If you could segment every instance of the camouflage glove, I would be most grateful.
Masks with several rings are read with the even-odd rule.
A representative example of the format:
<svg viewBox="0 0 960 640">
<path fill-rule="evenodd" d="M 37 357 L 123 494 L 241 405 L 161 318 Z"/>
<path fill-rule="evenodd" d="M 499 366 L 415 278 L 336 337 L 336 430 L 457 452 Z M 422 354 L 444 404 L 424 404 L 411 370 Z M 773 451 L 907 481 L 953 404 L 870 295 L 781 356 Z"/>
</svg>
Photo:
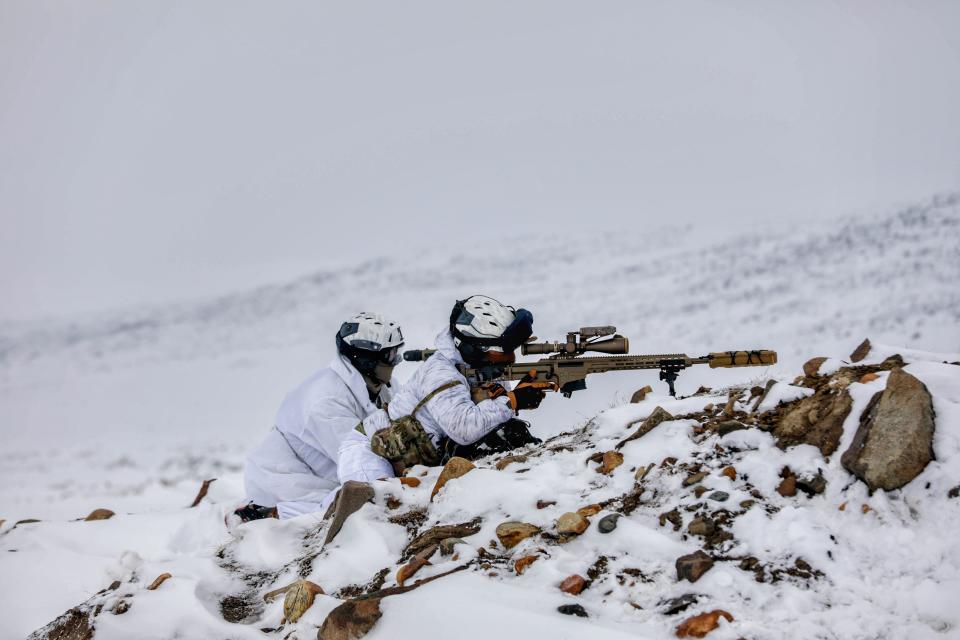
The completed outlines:
<svg viewBox="0 0 960 640">
<path fill-rule="evenodd" d="M 544 383 L 535 382 L 533 377 L 528 375 L 523 377 L 515 388 L 507 394 L 512 408 L 516 411 L 527 409 L 533 409 L 538 408 L 545 396 Z"/>
<path fill-rule="evenodd" d="M 471 389 L 471 397 L 474 403 L 478 404 L 484 400 L 491 399 L 507 395 L 507 391 L 500 383 L 484 383 Z"/>
</svg>

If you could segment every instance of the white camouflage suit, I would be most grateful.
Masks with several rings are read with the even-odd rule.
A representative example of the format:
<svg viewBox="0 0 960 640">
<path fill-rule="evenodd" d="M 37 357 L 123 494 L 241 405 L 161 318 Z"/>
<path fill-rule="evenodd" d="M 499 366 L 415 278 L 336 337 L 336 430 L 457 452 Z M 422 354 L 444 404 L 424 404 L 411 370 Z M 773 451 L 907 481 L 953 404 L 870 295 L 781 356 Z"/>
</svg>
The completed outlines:
<svg viewBox="0 0 960 640">
<path fill-rule="evenodd" d="M 280 517 L 287 518 L 307 513 L 325 511 L 335 496 L 340 485 L 348 480 L 367 482 L 394 475 L 391 465 L 369 449 L 369 441 L 355 430 L 361 420 L 368 435 L 388 425 L 386 413 L 370 400 L 364 379 L 348 359 L 338 354 L 329 366 L 316 372 L 285 398 L 277 414 L 274 427 L 260 445 L 249 454 L 245 468 L 245 487 L 248 497 L 256 504 L 268 507 L 276 506 Z M 345 438 L 358 438 L 345 460 L 339 460 L 339 450 Z M 389 389 L 384 386 L 378 399 L 382 405 L 390 400 Z M 366 448 L 355 445 L 366 442 Z"/>
<path fill-rule="evenodd" d="M 457 369 L 457 365 L 464 365 L 464 360 L 455 346 L 450 331 L 445 329 L 437 336 L 435 344 L 437 351 L 420 367 L 409 381 L 397 392 L 388 409 L 390 417 L 394 420 L 410 414 L 421 399 L 448 382 L 459 380 L 460 384 L 439 393 L 426 403 L 417 413 L 417 418 L 437 446 L 445 435 L 458 444 L 472 444 L 516 415 L 506 395 L 473 403 L 466 377 Z"/>
</svg>

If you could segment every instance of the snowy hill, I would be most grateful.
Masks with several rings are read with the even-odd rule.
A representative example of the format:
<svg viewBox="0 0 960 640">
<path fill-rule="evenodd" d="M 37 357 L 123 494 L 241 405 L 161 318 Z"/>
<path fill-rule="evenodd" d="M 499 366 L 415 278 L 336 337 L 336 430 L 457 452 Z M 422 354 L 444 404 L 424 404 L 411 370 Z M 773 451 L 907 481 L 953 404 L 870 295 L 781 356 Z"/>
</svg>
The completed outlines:
<svg viewBox="0 0 960 640">
<path fill-rule="evenodd" d="M 31 324 L 0 325 L 0 426 L 5 443 L 0 456 L 0 568 L 2 637 L 20 638 L 117 580 L 138 590 L 166 571 L 175 577 L 152 593 L 136 596 L 129 613 L 102 617 L 96 636 L 265 637 L 258 629 L 279 624 L 279 604 L 253 608 L 233 623 L 224 620 L 220 606 L 225 595 L 251 596 L 251 574 L 270 574 L 256 588 L 279 587 L 311 549 L 316 520 L 257 523 L 236 536 L 223 529 L 222 514 L 241 498 L 242 455 L 265 431 L 284 392 L 332 355 L 331 336 L 342 316 L 373 307 L 399 320 L 411 346 L 428 346 L 456 297 L 482 292 L 534 311 L 537 335 L 551 339 L 585 324 L 614 324 L 631 339 L 632 352 L 702 352 L 733 348 L 778 349 L 782 363 L 771 370 L 689 371 L 681 375 L 678 392 L 689 395 L 700 386 L 753 385 L 768 377 L 791 380 L 809 355 L 844 356 L 862 339 L 955 355 L 960 348 L 960 199 L 952 195 L 894 213 L 815 224 L 746 229 L 674 228 L 553 233 L 451 255 L 435 250 L 363 260 L 351 266 L 212 300 Z M 957 550 L 933 532 L 955 526 L 956 502 L 925 504 L 928 495 L 915 487 L 900 500 L 868 496 L 830 461 L 828 493 L 806 502 L 773 496 L 776 516 L 738 537 L 764 549 L 759 561 L 776 569 L 800 557 L 827 576 L 813 588 L 787 580 L 775 588 L 749 588 L 737 570 L 715 571 L 699 590 L 738 620 L 714 637 L 778 637 L 776 629 L 813 616 L 811 636 L 830 628 L 841 637 L 878 637 L 879 627 L 907 615 L 915 633 L 957 632 L 933 595 L 950 586 L 940 573 L 954 567 Z M 632 422 L 659 404 L 675 415 L 698 409 L 671 405 L 653 372 L 588 378 L 588 389 L 569 400 L 553 396 L 530 418 L 543 437 L 591 425 L 582 441 L 522 474 L 483 468 L 444 491 L 419 525 L 484 519 L 472 552 L 492 538 L 499 517 L 538 518 L 544 528 L 561 512 L 608 500 L 627 491 L 635 476 L 625 471 L 671 456 L 689 464 L 715 443 L 693 438 L 693 422 L 654 432 L 623 450 L 628 459 L 620 473 L 602 479 L 583 459 L 587 450 L 604 450 Z M 511 631 L 563 637 L 581 624 L 555 613 L 559 575 L 586 572 L 601 550 L 593 530 L 582 539 L 550 550 L 551 559 L 508 581 L 505 569 L 477 566 L 384 604 L 384 620 L 368 637 L 396 637 L 397 630 L 418 626 L 417 613 L 433 601 L 452 614 L 436 628 L 469 626 L 480 616 Z M 650 477 L 662 496 L 619 523 L 608 578 L 613 594 L 587 589 L 583 605 L 592 614 L 582 633 L 662 637 L 676 621 L 655 613 L 662 598 L 684 595 L 664 567 L 694 545 L 657 522 L 671 500 L 678 504 L 681 478 L 659 468 Z M 357 547 L 341 545 L 313 564 L 311 576 L 330 594 L 370 580 L 386 567 L 392 579 L 409 532 L 385 511 L 387 494 L 402 492 L 408 507 L 426 507 L 434 469 L 417 489 L 400 489 L 395 480 L 378 488 L 378 501 L 349 524 Z M 862 550 L 883 535 L 883 550 L 912 538 L 931 551 L 911 570 L 906 557 L 857 578 L 859 587 L 877 580 L 903 580 L 903 588 L 918 589 L 913 608 L 885 601 L 873 588 L 856 593 L 845 569 L 826 572 L 821 563 L 827 539 L 843 529 L 846 568 L 866 562 L 883 565 L 886 552 Z M 768 441 L 731 434 L 723 439 L 766 498 L 781 466 L 803 471 L 826 464 L 811 454 L 774 450 Z M 937 487 L 956 476 L 956 380 L 952 368 L 932 371 L 928 356 L 915 355 L 917 373 L 935 395 L 945 451 Z M 304 638 L 337 603 L 323 596 L 300 622 Z M 218 478 L 202 506 L 185 511 L 202 479 Z M 70 522 L 101 506 L 120 514 L 104 522 Z M 658 392 L 642 405 L 620 407 L 644 383 Z M 841 498 L 859 506 L 869 504 L 875 516 L 836 511 Z M 748 500 L 718 478 L 708 488 L 726 491 L 736 501 Z M 454 615 L 456 603 L 467 597 L 480 608 Z M 559 504 L 531 513 L 528 503 L 550 498 Z M 850 614 L 850 633 L 839 633 L 843 610 Z M 23 518 L 41 518 L 44 522 L 10 527 Z M 642 583 L 637 594 L 616 581 Z M 701 395 L 700 408 L 719 399 Z M 749 509 L 746 522 L 765 512 Z"/>
</svg>

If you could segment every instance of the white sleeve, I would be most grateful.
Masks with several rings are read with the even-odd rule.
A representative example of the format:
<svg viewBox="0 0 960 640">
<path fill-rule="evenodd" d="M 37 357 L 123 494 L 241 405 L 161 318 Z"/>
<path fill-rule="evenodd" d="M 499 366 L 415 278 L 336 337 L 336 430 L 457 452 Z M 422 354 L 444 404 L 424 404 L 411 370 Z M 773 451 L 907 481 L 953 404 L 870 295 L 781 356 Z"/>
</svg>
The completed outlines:
<svg viewBox="0 0 960 640">
<path fill-rule="evenodd" d="M 331 460 L 337 461 L 339 445 L 349 433 L 354 432 L 360 421 L 357 416 L 357 409 L 349 404 L 343 397 L 326 396 L 318 399 L 310 409 L 305 428 L 302 434 L 294 434 L 306 444 L 319 450 Z"/>
<path fill-rule="evenodd" d="M 368 482 L 396 476 L 392 466 L 387 460 L 377 455 L 371 450 L 369 438 L 354 430 L 344 438 L 339 448 L 337 464 L 338 481 L 342 484 L 350 480 Z"/>
<path fill-rule="evenodd" d="M 475 404 L 470 395 L 469 386 L 463 383 L 439 393 L 426 403 L 425 408 L 450 439 L 461 445 L 472 444 L 503 423 L 515 416 L 506 396 L 485 400 Z"/>
</svg>

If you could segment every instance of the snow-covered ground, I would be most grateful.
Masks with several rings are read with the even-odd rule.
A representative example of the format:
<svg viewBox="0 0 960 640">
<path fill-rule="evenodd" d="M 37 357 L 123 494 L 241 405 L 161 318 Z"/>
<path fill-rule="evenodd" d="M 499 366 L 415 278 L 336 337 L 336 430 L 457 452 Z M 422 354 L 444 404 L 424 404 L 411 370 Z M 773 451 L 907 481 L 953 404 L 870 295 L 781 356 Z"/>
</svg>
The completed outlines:
<svg viewBox="0 0 960 640">
<path fill-rule="evenodd" d="M 265 571 L 289 579 L 289 565 L 304 553 L 317 520 L 254 523 L 230 535 L 221 515 L 241 498 L 242 455 L 267 429 L 283 393 L 332 356 L 332 336 L 341 318 L 364 308 L 390 314 L 404 326 L 409 346 L 428 346 L 455 298 L 482 292 L 532 310 L 540 338 L 557 338 L 582 325 L 613 324 L 631 339 L 632 352 L 704 352 L 739 348 L 772 348 L 780 352 L 781 364 L 769 369 L 693 370 L 681 374 L 678 392 L 794 377 L 808 356 L 846 356 L 862 338 L 957 358 L 960 338 L 960 200 L 943 197 L 909 209 L 811 227 L 801 221 L 759 228 L 707 227 L 553 233 L 485 248 L 482 261 L 467 247 L 461 256 L 433 250 L 388 256 L 213 300 L 0 327 L 0 558 L 0 638 L 20 638 L 119 578 L 141 586 L 166 570 L 175 576 L 155 592 L 138 593 L 124 616 L 101 616 L 96 637 L 264 637 L 259 628 L 279 625 L 278 603 L 242 624 L 223 620 L 219 599 L 250 589 L 239 575 Z M 787 457 L 795 470 L 823 466 L 830 488 L 817 498 L 783 498 L 775 515 L 751 510 L 735 524 L 744 551 L 774 565 L 800 556 L 827 576 L 808 586 L 790 580 L 762 586 L 736 567 L 710 571 L 693 589 L 737 618 L 714 637 L 956 637 L 960 625 L 949 604 L 960 600 L 960 552 L 950 533 L 959 527 L 958 502 L 944 500 L 945 487 L 960 484 L 960 388 L 955 367 L 901 351 L 934 395 L 938 423 L 937 462 L 901 494 L 868 496 L 833 460 L 827 465 L 804 446 L 784 454 L 761 432 L 734 432 L 721 443 L 741 449 L 738 462 L 765 496 Z M 553 637 L 664 637 L 678 620 L 657 613 L 658 602 L 683 591 L 666 569 L 694 544 L 659 524 L 653 505 L 623 519 L 609 537 L 592 530 L 517 577 L 495 569 L 452 575 L 384 604 L 384 617 L 369 637 L 437 636 L 487 637 L 492 633 Z M 665 458 L 696 455 L 689 424 L 674 424 L 626 446 L 623 471 L 599 483 L 580 450 L 558 453 L 522 474 L 481 468 L 447 489 L 428 510 L 429 522 L 462 522 L 482 513 L 483 528 L 470 543 L 483 547 L 500 520 L 539 517 L 544 525 L 562 512 L 623 493 L 633 482 L 628 469 Z M 531 418 L 538 433 L 547 436 L 578 428 L 604 409 L 590 430 L 590 446 L 603 450 L 633 421 L 658 404 L 675 409 L 653 372 L 596 376 L 571 399 L 551 396 Z M 311 575 L 329 594 L 349 584 L 365 584 L 383 567 L 393 568 L 407 539 L 403 527 L 384 521 L 383 505 L 371 505 L 350 521 L 336 546 L 314 562 Z M 585 572 L 601 551 L 611 556 L 610 577 L 625 568 L 638 569 L 652 581 L 587 590 L 579 599 L 592 616 L 586 621 L 556 614 L 556 606 L 570 600 L 555 588 L 565 574 Z M 436 469 L 414 490 L 383 482 L 377 495 L 403 494 L 405 506 L 425 505 Z M 322 595 L 300 623 L 300 637 L 307 638 L 338 601 Z M 104 522 L 73 522 L 97 507 L 111 508 L 119 515 Z M 202 506 L 185 510 L 205 478 L 217 478 Z M 633 391 L 648 383 L 657 391 L 645 403 L 624 406 Z M 680 477 L 654 473 L 664 495 L 676 495 Z M 741 501 L 734 484 L 718 476 L 711 483 Z M 531 514 L 529 502 L 553 499 L 559 504 Z M 444 612 L 426 625 L 421 613 L 431 608 Z M 872 391 L 864 389 L 854 399 L 864 404 Z M 10 528 L 27 517 L 44 521 Z M 857 508 L 837 511 L 844 500 Z"/>
</svg>

